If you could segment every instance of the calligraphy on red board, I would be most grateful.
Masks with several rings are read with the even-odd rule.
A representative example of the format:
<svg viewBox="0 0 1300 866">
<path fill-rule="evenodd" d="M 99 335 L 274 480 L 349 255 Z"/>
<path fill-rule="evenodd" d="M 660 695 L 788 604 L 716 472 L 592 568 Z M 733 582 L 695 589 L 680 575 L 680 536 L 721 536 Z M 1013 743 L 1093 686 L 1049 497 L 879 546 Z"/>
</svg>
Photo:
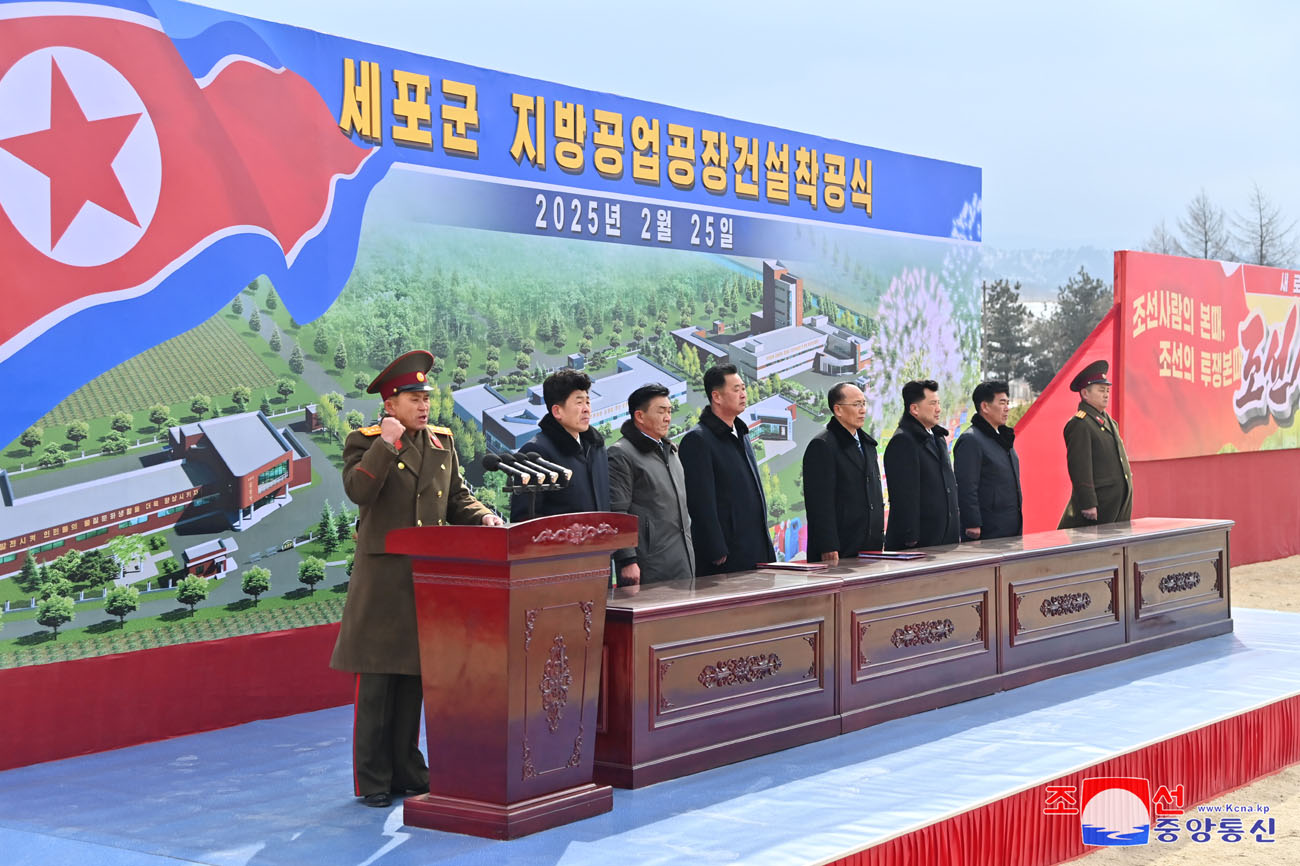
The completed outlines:
<svg viewBox="0 0 1300 866">
<path fill-rule="evenodd" d="M 1288 426 L 1294 418 L 1300 387 L 1300 359 L 1298 355 L 1297 327 L 1300 309 L 1293 305 L 1282 323 L 1270 325 L 1258 310 L 1254 310 L 1239 327 L 1238 336 L 1242 360 L 1240 387 L 1233 394 L 1233 406 L 1237 420 L 1243 430 L 1249 430 L 1267 421 L 1270 417 L 1281 426 Z"/>
<path fill-rule="evenodd" d="M 1131 461 L 1162 460 L 1264 448 L 1266 440 L 1289 422 L 1296 400 L 1296 354 L 1300 339 L 1300 313 L 1287 318 L 1300 303 L 1300 275 L 1279 269 L 1136 252 L 1117 252 L 1116 291 L 1120 328 L 1116 362 L 1120 385 L 1116 412 Z"/>
</svg>

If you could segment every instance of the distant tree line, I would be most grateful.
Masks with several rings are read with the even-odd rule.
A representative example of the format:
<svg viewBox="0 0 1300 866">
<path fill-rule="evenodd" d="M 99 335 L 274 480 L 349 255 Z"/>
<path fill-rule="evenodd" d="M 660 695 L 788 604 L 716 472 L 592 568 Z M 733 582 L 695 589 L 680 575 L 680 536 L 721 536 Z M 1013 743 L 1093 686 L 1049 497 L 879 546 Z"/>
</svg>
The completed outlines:
<svg viewBox="0 0 1300 866">
<path fill-rule="evenodd" d="M 1064 365 L 1114 304 L 1110 284 L 1089 275 L 1082 266 L 1078 273 L 1058 288 L 1056 307 L 1048 317 L 1033 317 L 1021 300 L 1021 284 L 1003 279 L 983 283 L 982 365 L 984 377 L 1004 380 L 1025 379 L 1035 392 L 1041 391 Z"/>
<path fill-rule="evenodd" d="M 1295 233 L 1296 221 L 1287 217 L 1258 184 L 1253 183 L 1245 208 L 1230 215 L 1212 201 L 1203 188 L 1189 203 L 1183 215 L 1176 221 L 1176 231 L 1169 231 L 1164 220 L 1157 224 L 1143 246 L 1144 250 L 1163 254 L 1232 261 L 1274 267 L 1289 267 L 1295 262 L 1297 250 Z"/>
</svg>

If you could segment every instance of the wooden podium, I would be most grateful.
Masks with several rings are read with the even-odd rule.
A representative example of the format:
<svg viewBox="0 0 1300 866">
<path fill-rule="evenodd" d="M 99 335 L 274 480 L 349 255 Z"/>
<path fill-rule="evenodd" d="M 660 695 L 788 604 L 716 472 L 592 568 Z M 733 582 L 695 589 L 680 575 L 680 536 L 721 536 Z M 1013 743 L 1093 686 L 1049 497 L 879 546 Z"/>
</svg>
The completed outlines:
<svg viewBox="0 0 1300 866">
<path fill-rule="evenodd" d="M 411 556 L 418 621 L 431 792 L 404 801 L 405 824 L 498 839 L 514 838 L 611 810 L 612 789 L 592 782 L 606 599 L 610 581 L 610 552 L 637 544 L 637 520 L 630 515 L 596 512 L 541 518 L 504 527 L 458 526 L 408 528 L 388 533 L 386 551 Z"/>
</svg>

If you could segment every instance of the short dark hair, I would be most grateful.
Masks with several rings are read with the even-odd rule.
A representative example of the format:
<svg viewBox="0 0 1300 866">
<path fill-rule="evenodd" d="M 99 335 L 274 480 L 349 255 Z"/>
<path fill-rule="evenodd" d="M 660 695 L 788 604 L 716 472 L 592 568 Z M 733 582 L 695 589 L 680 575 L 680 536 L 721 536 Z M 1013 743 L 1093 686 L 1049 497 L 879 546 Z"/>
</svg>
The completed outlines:
<svg viewBox="0 0 1300 866">
<path fill-rule="evenodd" d="M 913 380 L 903 384 L 902 395 L 905 412 L 909 410 L 912 405 L 922 402 L 925 398 L 925 391 L 939 391 L 939 384 L 933 380 Z"/>
<path fill-rule="evenodd" d="M 972 400 L 977 413 L 984 402 L 993 402 L 998 394 L 1009 394 L 1009 386 L 1007 382 L 998 380 L 987 380 L 977 385 L 972 394 Z"/>
<path fill-rule="evenodd" d="M 629 415 L 634 416 L 636 412 L 646 410 L 652 400 L 658 397 L 670 398 L 669 388 L 659 383 L 650 383 L 642 386 L 634 390 L 629 397 L 628 403 Z"/>
<path fill-rule="evenodd" d="M 834 406 L 842 402 L 843 394 L 847 387 L 854 386 L 854 382 L 841 382 L 833 386 L 828 393 L 828 406 L 833 410 Z"/>
<path fill-rule="evenodd" d="M 592 381 L 588 375 L 570 368 L 563 368 L 553 373 L 543 381 L 543 397 L 545 405 L 549 413 L 553 406 L 564 403 L 574 391 L 591 391 Z"/>
<path fill-rule="evenodd" d="M 730 364 L 712 366 L 704 372 L 703 381 L 706 398 L 711 404 L 712 392 L 723 389 L 728 375 L 739 375 L 737 367 Z"/>
</svg>

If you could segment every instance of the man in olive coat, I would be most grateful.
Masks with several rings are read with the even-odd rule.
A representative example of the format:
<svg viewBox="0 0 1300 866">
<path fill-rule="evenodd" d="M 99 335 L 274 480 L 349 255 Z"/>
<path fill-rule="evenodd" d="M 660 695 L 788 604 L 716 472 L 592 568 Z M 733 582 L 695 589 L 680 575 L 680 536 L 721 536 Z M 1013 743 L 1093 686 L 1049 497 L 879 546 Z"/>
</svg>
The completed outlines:
<svg viewBox="0 0 1300 866">
<path fill-rule="evenodd" d="M 866 419 L 866 401 L 863 392 L 852 383 L 840 383 L 830 389 L 827 398 L 833 414 L 825 429 L 810 440 L 803 457 L 803 479 L 808 527 L 807 558 L 809 562 L 839 563 L 840 558 L 855 558 L 859 552 L 882 549 L 884 532 L 884 507 L 877 453 L 877 442 L 862 429 Z"/>
<path fill-rule="evenodd" d="M 1074 378 L 1070 388 L 1082 396 L 1077 411 L 1067 422 L 1063 431 L 1067 452 L 1067 463 L 1072 486 L 1071 497 L 1058 527 L 1065 529 L 1131 520 L 1133 497 L 1131 470 L 1124 445 L 1114 420 L 1106 411 L 1110 398 L 1111 382 L 1107 379 L 1108 362 L 1101 360 L 1089 365 Z"/>
<path fill-rule="evenodd" d="M 675 445 L 667 438 L 672 420 L 672 408 L 668 389 L 660 384 L 648 384 L 633 391 L 628 401 L 630 417 L 621 427 L 622 438 L 609 448 L 609 467 L 612 510 L 634 514 L 638 519 L 638 540 L 636 548 L 616 550 L 614 557 L 619 586 L 630 586 L 695 576 L 695 562 L 683 467 Z"/>
<path fill-rule="evenodd" d="M 995 380 L 980 383 L 974 390 L 972 398 L 976 411 L 969 429 L 958 438 L 953 448 L 953 460 L 958 489 L 963 540 L 990 539 L 1022 535 L 1023 530 L 1022 501 L 1019 458 L 1014 448 L 1015 432 L 1006 424 L 1010 413 L 1009 384 Z"/>
<path fill-rule="evenodd" d="M 942 414 L 937 382 L 929 380 L 907 382 L 902 389 L 905 412 L 884 453 L 885 476 L 890 498 L 890 513 L 886 537 L 886 549 L 895 550 L 959 543 L 959 518 L 956 480 L 949 458 L 946 439 L 949 432 L 938 423 Z"/>
<path fill-rule="evenodd" d="M 385 413 L 379 424 L 354 431 L 345 439 L 343 477 L 346 495 L 359 506 L 354 563 L 337 643 L 330 663 L 332 668 L 358 673 L 354 735 L 354 791 L 366 806 L 391 806 L 392 794 L 428 791 L 428 768 L 417 744 L 422 692 L 411 564 L 408 557 L 384 553 L 385 534 L 397 528 L 451 524 L 502 525 L 502 520 L 477 501 L 463 485 L 450 430 L 428 426 L 429 402 L 427 374 L 434 360 L 429 352 L 417 351 L 402 355 L 377 376 L 367 390 L 383 397 Z"/>
</svg>

